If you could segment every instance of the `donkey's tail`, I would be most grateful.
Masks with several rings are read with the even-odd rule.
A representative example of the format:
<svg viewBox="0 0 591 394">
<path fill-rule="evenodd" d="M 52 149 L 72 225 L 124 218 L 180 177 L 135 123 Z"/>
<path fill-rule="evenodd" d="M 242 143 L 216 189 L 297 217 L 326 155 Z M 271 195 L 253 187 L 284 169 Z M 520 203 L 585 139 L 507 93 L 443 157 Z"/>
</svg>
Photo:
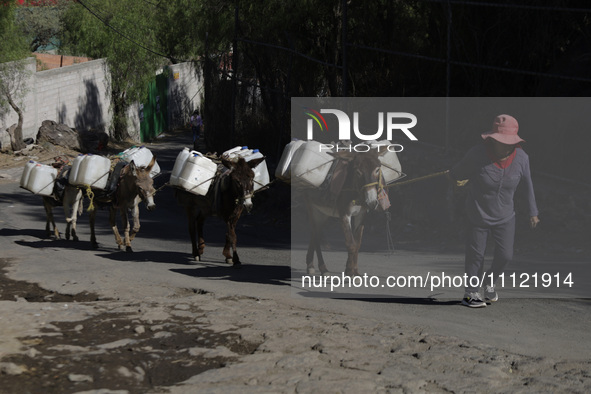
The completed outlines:
<svg viewBox="0 0 591 394">
<path fill-rule="evenodd" d="M 84 198 L 82 198 L 84 197 L 80 198 L 80 201 L 78 207 L 78 216 L 81 216 L 83 212 L 83 210 Z"/>
</svg>

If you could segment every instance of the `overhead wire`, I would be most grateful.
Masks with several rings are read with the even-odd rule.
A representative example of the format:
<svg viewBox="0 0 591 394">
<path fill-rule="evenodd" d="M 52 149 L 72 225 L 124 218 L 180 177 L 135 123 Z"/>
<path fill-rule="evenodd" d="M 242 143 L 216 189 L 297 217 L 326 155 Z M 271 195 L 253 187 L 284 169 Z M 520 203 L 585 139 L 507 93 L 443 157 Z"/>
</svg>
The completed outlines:
<svg viewBox="0 0 591 394">
<path fill-rule="evenodd" d="M 568 7 L 556 6 L 530 5 L 524 4 L 492 2 L 484 1 L 462 0 L 421 0 L 425 2 L 442 3 L 447 3 L 453 5 L 460 5 L 479 6 L 497 8 L 502 8 L 521 9 L 535 11 L 549 11 L 566 12 L 587 13 L 591 13 L 591 8 Z"/>
<path fill-rule="evenodd" d="M 78 0 L 79 5 L 80 4 L 89 12 L 106 26 L 112 30 L 125 39 L 147 51 L 157 56 L 162 57 L 167 59 L 171 59 L 171 56 L 167 56 L 140 43 L 120 31 L 110 24 L 100 16 L 98 15 L 96 11 L 92 9 L 86 4 L 82 0 Z M 173 59 L 181 62 L 188 62 L 189 60 Z"/>
</svg>

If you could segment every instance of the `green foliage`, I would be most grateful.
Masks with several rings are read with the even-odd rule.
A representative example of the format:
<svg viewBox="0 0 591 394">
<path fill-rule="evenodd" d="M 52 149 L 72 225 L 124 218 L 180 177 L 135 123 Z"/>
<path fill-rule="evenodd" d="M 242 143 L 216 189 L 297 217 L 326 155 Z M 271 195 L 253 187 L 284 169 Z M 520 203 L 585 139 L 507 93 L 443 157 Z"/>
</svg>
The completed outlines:
<svg viewBox="0 0 591 394">
<path fill-rule="evenodd" d="M 8 62 L 25 58 L 29 53 L 24 37 L 20 33 L 15 22 L 15 1 L 11 0 L 0 0 L 0 42 L 2 43 L 0 46 L 0 63 Z"/>
<path fill-rule="evenodd" d="M 24 60 L 29 54 L 26 41 L 19 31 L 15 23 L 15 2 L 10 0 L 0 0 L 0 44 L 0 85 L 0 111 L 4 112 L 11 107 L 18 113 L 20 111 L 19 102 L 26 92 L 24 84 L 27 74 L 25 68 Z M 23 115 L 19 113 L 19 118 Z"/>
<path fill-rule="evenodd" d="M 132 0 L 86 0 L 83 2 L 89 9 L 84 8 L 81 4 L 74 4 L 64 15 L 64 29 L 61 36 L 62 46 L 61 51 L 65 53 L 96 58 L 106 58 L 111 75 L 111 90 L 114 115 L 113 124 L 113 133 L 116 138 L 123 139 L 128 138 L 127 123 L 127 112 L 131 103 L 144 101 L 147 96 L 149 82 L 153 80 L 156 72 L 165 63 L 161 57 L 151 51 L 154 47 L 156 31 L 152 27 L 151 22 L 154 16 L 154 10 L 143 2 Z"/>
<path fill-rule="evenodd" d="M 29 7 L 18 7 L 16 11 L 17 23 L 28 41 L 30 50 L 34 52 L 44 47 L 58 47 L 60 42 L 56 41 L 61 29 L 61 22 L 62 16 L 68 4 L 68 0 L 56 0 L 53 4 L 45 6 Z"/>
<path fill-rule="evenodd" d="M 161 2 L 156 6 L 152 6 L 154 27 L 156 31 L 156 42 L 162 53 L 174 63 L 198 59 L 203 53 L 208 33 L 207 26 L 211 26 L 215 20 L 216 28 L 224 24 L 216 17 L 220 16 L 208 8 L 206 2 L 190 0 L 172 0 L 165 2 Z M 218 9 L 227 8 L 224 1 L 219 1 Z M 213 36 L 219 37 L 223 35 L 212 32 Z"/>
</svg>

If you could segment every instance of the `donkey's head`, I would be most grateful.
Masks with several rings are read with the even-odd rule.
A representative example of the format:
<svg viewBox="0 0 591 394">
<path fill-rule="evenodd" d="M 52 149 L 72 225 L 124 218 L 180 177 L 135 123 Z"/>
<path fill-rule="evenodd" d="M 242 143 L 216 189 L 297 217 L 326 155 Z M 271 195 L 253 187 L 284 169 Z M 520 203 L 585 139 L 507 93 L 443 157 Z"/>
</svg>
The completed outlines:
<svg viewBox="0 0 591 394">
<path fill-rule="evenodd" d="M 128 166 L 124 169 L 125 173 L 124 176 L 129 177 L 129 181 L 135 194 L 140 197 L 143 202 L 145 203 L 148 210 L 153 210 L 156 206 L 154 202 L 154 195 L 156 191 L 153 186 L 153 180 L 150 176 L 150 172 L 155 164 L 156 159 L 154 156 L 147 167 L 139 167 L 135 165 L 134 161 L 131 161 Z"/>
<path fill-rule="evenodd" d="M 264 158 L 254 159 L 247 162 L 242 158 L 240 158 L 236 161 L 230 161 L 222 158 L 222 163 L 231 170 L 229 174 L 230 180 L 230 191 L 235 198 L 237 203 L 243 205 L 247 212 L 251 210 L 253 205 L 252 200 L 253 193 L 254 173 L 252 169 L 265 160 Z"/>
<path fill-rule="evenodd" d="M 375 149 L 372 149 L 367 152 L 353 152 L 343 151 L 332 154 L 337 158 L 348 162 L 348 168 L 350 187 L 354 190 L 358 190 L 362 197 L 361 203 L 372 210 L 377 208 L 379 203 L 378 198 L 378 194 L 381 188 L 383 188 L 384 184 L 379 157 L 388 151 L 379 152 Z"/>
</svg>

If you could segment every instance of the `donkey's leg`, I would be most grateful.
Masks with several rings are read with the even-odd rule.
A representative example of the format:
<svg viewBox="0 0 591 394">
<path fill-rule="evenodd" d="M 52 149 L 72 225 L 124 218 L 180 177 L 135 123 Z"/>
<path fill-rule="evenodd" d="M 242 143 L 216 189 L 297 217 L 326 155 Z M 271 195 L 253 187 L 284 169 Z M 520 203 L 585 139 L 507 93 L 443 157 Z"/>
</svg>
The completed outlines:
<svg viewBox="0 0 591 394">
<path fill-rule="evenodd" d="M 91 235 L 91 246 L 94 250 L 98 248 L 98 244 L 96 239 L 95 230 L 96 209 L 92 209 L 94 210 L 89 211 L 89 220 Z"/>
<path fill-rule="evenodd" d="M 109 221 L 113 232 L 115 237 L 116 242 L 118 246 L 118 249 L 122 249 L 123 241 L 120 235 L 117 227 L 116 218 L 117 209 L 115 207 L 111 206 L 110 205 L 110 210 Z"/>
<path fill-rule="evenodd" d="M 328 272 L 328 270 L 325 264 L 322 253 L 320 239 L 318 238 L 316 242 L 316 253 L 318 261 L 318 267 L 322 275 L 326 275 Z"/>
<path fill-rule="evenodd" d="M 126 208 L 120 208 L 120 213 L 122 220 L 122 224 L 124 231 L 124 243 L 126 248 L 126 252 L 133 252 L 132 248 L 131 247 L 130 230 L 131 224 L 129 220 L 128 212 Z"/>
<path fill-rule="evenodd" d="M 309 242 L 306 258 L 307 274 L 310 275 L 314 275 L 315 273 L 314 264 L 313 266 L 314 253 L 316 249 L 316 245 L 315 244 L 316 240 L 315 237 L 311 236 Z"/>
<path fill-rule="evenodd" d="M 50 237 L 51 236 L 50 225 L 51 222 L 50 217 L 50 213 L 52 208 L 49 202 L 48 200 L 47 202 L 47 197 L 43 197 L 43 202 L 44 208 L 46 212 L 46 225 L 45 229 L 46 233 L 46 237 Z"/>
<path fill-rule="evenodd" d="M 132 210 L 133 224 L 133 226 L 129 235 L 129 237 L 130 243 L 134 239 L 140 228 L 139 211 L 139 205 L 136 204 Z"/>
<path fill-rule="evenodd" d="M 194 206 L 190 205 L 185 205 L 185 209 L 188 220 L 188 225 L 189 237 L 191 242 L 192 248 L 192 255 L 195 260 L 200 260 L 200 255 L 197 247 L 196 236 L 196 210 Z"/>
<path fill-rule="evenodd" d="M 77 216 L 80 202 L 82 195 L 81 189 L 68 187 L 65 191 L 64 196 L 63 206 L 67 224 L 65 237 L 69 241 L 71 233 L 74 241 L 79 241 L 78 237 L 76 234 L 76 228 Z"/>
<path fill-rule="evenodd" d="M 57 240 L 58 239 L 60 238 L 60 235 L 54 220 L 53 211 L 53 207 L 49 199 L 44 198 L 43 201 L 44 201 L 44 205 L 46 212 L 46 232 L 48 237 L 52 236 L 51 235 L 50 228 L 50 223 L 53 229 L 53 234 Z"/>
<path fill-rule="evenodd" d="M 239 267 L 241 263 L 238 256 L 236 247 L 237 243 L 237 239 L 235 231 L 235 228 L 243 208 L 243 206 L 239 205 L 226 221 L 227 226 L 226 241 L 224 249 L 223 254 L 226 258 L 226 263 L 232 263 L 235 268 Z M 230 249 L 232 249 L 232 254 L 230 254 Z"/>
<path fill-rule="evenodd" d="M 345 275 L 349 276 L 353 276 L 358 275 L 355 271 L 354 262 L 355 251 L 359 250 L 358 249 L 353 232 L 351 225 L 351 215 L 343 215 L 341 218 L 341 223 L 345 239 L 345 243 L 348 253 L 347 261 L 346 264 Z"/>
<path fill-rule="evenodd" d="M 321 244 L 322 228 L 327 218 L 327 216 L 316 210 L 310 207 L 309 208 L 309 217 L 311 225 L 310 234 L 310 242 L 306 258 L 307 272 L 310 276 L 315 273 L 313 262 L 314 253 L 315 251 L 318 261 L 318 267 L 322 275 L 329 273 L 324 261 L 321 249 Z"/>
<path fill-rule="evenodd" d="M 77 241 L 80 239 L 77 235 L 77 217 L 81 214 L 82 210 L 82 192 L 80 189 L 76 189 L 76 194 L 74 198 L 74 202 L 71 209 L 72 215 L 71 226 L 72 224 L 71 231 L 73 241 Z"/>
<path fill-rule="evenodd" d="M 203 230 L 205 218 L 205 216 L 202 212 L 198 215 L 197 222 L 197 227 L 198 245 L 197 249 L 199 262 L 200 260 L 201 262 L 201 257 L 203 254 L 205 246 L 205 243 L 203 235 Z"/>
<path fill-rule="evenodd" d="M 225 241 L 225 245 L 223 250 L 223 254 L 226 258 L 226 262 L 229 263 L 240 264 L 240 261 L 233 260 L 232 255 L 230 252 L 230 249 L 233 249 L 232 245 L 235 245 L 235 236 L 236 238 L 233 221 L 231 219 L 226 222 L 227 228 Z M 234 253 L 236 253 L 235 251 L 234 249 Z"/>
<path fill-rule="evenodd" d="M 362 242 L 364 227 L 363 221 L 365 215 L 362 213 L 356 217 L 355 222 L 354 239 L 356 247 L 354 251 L 352 265 L 353 275 L 359 276 L 358 265 L 358 255 Z"/>
</svg>

